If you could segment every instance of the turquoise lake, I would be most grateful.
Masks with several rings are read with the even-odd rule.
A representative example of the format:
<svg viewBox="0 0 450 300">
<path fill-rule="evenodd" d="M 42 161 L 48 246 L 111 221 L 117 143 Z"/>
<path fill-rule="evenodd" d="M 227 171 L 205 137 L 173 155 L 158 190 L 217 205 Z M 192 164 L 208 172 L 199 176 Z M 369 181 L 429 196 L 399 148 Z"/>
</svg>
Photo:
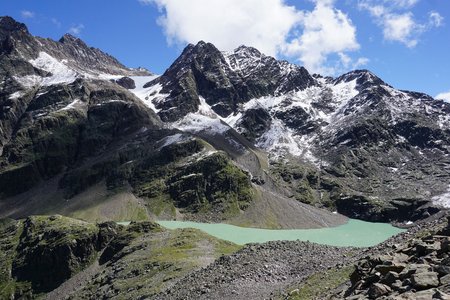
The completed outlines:
<svg viewBox="0 0 450 300">
<path fill-rule="evenodd" d="M 251 228 L 247 228 L 226 224 L 200 223 L 184 221 L 157 221 L 160 225 L 168 229 L 187 228 L 194 228 L 199 229 L 215 237 L 241 245 L 249 243 L 261 243 L 269 241 L 282 240 L 297 240 L 306 241 L 335 246 L 370 247 L 384 241 L 394 235 L 404 231 L 389 224 L 383 223 L 372 223 L 353 219 L 349 219 L 348 223 L 336 227 L 315 229 L 301 229 L 275 230 Z"/>
</svg>

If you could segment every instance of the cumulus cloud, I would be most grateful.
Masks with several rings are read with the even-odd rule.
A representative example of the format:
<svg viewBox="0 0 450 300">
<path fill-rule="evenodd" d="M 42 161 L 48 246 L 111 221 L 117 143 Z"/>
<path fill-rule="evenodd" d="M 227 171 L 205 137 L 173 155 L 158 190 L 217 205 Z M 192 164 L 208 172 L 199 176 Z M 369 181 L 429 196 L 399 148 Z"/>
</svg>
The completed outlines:
<svg viewBox="0 0 450 300">
<path fill-rule="evenodd" d="M 83 24 L 76 24 L 78 25 L 73 25 L 73 26 L 69 28 L 68 32 L 74 35 L 79 35 L 85 27 Z"/>
<path fill-rule="evenodd" d="M 27 19 L 34 18 L 35 14 L 34 12 L 28 10 L 24 10 L 20 12 L 22 13 L 21 14 L 22 18 Z"/>
<path fill-rule="evenodd" d="M 231 50 L 242 44 L 255 47 L 269 55 L 275 55 L 278 51 L 279 46 L 283 44 L 288 33 L 299 20 L 299 14 L 294 7 L 285 5 L 282 0 L 226 0 L 192 0 L 188 1 L 168 0 L 141 0 L 141 4 L 152 2 L 157 4 L 163 14 L 157 21 L 163 28 L 170 44 L 179 43 L 194 43 L 200 40 L 213 42 L 220 50 Z"/>
<path fill-rule="evenodd" d="M 302 12 L 300 22 L 304 30 L 301 35 L 287 42 L 283 46 L 283 53 L 289 56 L 299 56 L 299 58 L 310 71 L 325 74 L 335 74 L 338 68 L 327 64 L 327 57 L 331 54 L 336 53 L 340 59 L 341 64 L 345 67 L 349 66 L 351 62 L 350 58 L 345 52 L 359 49 L 360 46 L 356 38 L 356 28 L 346 14 L 341 11 L 334 8 L 333 5 L 334 1 L 328 0 L 316 0 L 316 5 L 313 11 Z"/>
<path fill-rule="evenodd" d="M 389 41 L 398 41 L 402 43 L 411 48 L 416 46 L 418 42 L 418 34 L 424 29 L 414 21 L 412 13 L 405 13 L 403 14 L 388 14 L 384 16 L 383 22 L 383 34 L 385 39 Z"/>
<path fill-rule="evenodd" d="M 435 99 L 441 99 L 447 102 L 450 102 L 450 91 L 448 92 L 441 93 L 435 96 Z"/>
<path fill-rule="evenodd" d="M 243 44 L 257 48 L 267 55 L 288 57 L 300 60 L 310 71 L 333 75 L 337 69 L 334 63 L 328 61 L 330 56 L 337 57 L 338 62 L 341 66 L 349 66 L 354 63 L 347 53 L 359 49 L 359 45 L 356 38 L 356 29 L 347 15 L 334 7 L 335 0 L 312 0 L 315 4 L 315 8 L 311 11 L 300 10 L 293 6 L 287 5 L 284 0 L 192 0 L 188 1 L 168 0 L 137 0 L 142 4 L 156 4 L 161 13 L 157 23 L 163 28 L 169 44 L 176 44 L 195 43 L 200 40 L 212 42 L 220 49 L 229 51 Z"/>
<path fill-rule="evenodd" d="M 410 48 L 415 47 L 418 43 L 421 35 L 425 32 L 433 28 L 442 26 L 444 18 L 437 12 L 432 11 L 427 14 L 429 18 L 428 23 L 420 23 L 416 21 L 413 14 L 410 10 L 413 7 L 420 1 L 418 0 L 377 0 L 359 0 L 358 5 L 360 9 L 368 11 L 375 20 L 378 25 L 382 28 L 384 39 L 390 41 L 399 42 Z"/>
</svg>

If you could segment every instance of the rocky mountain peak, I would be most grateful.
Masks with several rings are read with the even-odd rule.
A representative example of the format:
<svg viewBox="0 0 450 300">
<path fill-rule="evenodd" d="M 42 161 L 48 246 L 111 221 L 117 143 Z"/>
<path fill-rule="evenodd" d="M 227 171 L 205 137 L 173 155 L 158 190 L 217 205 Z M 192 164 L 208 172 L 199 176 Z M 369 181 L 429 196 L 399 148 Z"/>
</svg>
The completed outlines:
<svg viewBox="0 0 450 300">
<path fill-rule="evenodd" d="M 0 17 L 0 38 L 3 38 L 2 39 L 13 32 L 21 32 L 28 33 L 28 30 L 25 24 L 18 22 L 11 17 L 7 16 L 2 16 L 4 17 Z"/>
<path fill-rule="evenodd" d="M 300 90 L 317 84 L 316 80 L 312 78 L 306 69 L 265 55 L 253 47 L 241 46 L 232 52 L 221 52 L 212 44 L 201 41 L 195 45 L 189 43 L 180 56 L 161 77 L 145 85 L 146 88 L 156 84 L 162 84 L 161 93 L 168 95 L 164 100 L 155 104 L 160 111 L 161 118 L 166 121 L 174 121 L 183 117 L 190 112 L 196 112 L 200 103 L 200 96 L 204 98 L 214 111 L 221 116 L 225 117 L 236 111 L 237 106 L 253 98 L 283 93 L 294 90 Z"/>
<path fill-rule="evenodd" d="M 74 36 L 68 33 L 65 33 L 59 40 L 59 42 L 65 44 L 80 44 L 86 45 L 81 39 Z"/>
<path fill-rule="evenodd" d="M 196 45 L 190 44 L 186 46 L 181 55 L 177 59 L 165 72 L 162 76 L 175 76 L 181 71 L 185 71 L 193 67 L 202 68 L 213 62 L 213 60 L 218 59 L 219 61 L 223 59 L 221 53 L 213 44 L 200 41 Z"/>
<path fill-rule="evenodd" d="M 240 46 L 234 50 L 234 54 L 243 57 L 248 57 L 246 58 L 253 57 L 259 57 L 266 56 L 263 54 L 257 49 L 256 48 L 244 45 L 242 45 Z"/>
<path fill-rule="evenodd" d="M 356 79 L 358 85 L 370 84 L 373 85 L 388 85 L 384 82 L 380 78 L 370 71 L 365 69 L 360 69 L 362 70 L 354 70 L 344 74 L 336 78 L 334 82 L 337 84 L 344 82 L 348 82 L 352 81 Z"/>
</svg>

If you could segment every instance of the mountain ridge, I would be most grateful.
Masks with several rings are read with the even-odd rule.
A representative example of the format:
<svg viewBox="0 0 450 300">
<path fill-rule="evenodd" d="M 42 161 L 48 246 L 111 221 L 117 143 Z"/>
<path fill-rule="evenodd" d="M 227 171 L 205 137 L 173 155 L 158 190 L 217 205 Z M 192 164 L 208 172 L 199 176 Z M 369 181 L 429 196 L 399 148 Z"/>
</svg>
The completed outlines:
<svg viewBox="0 0 450 300">
<path fill-rule="evenodd" d="M 4 17 L 0 21 L 11 33 L 2 37 L 2 51 L 11 51 L 2 57 L 4 90 L 2 94 L 0 178 L 5 189 L 15 191 L 5 197 L 16 196 L 21 186 L 10 185 L 11 180 L 28 172 L 30 188 L 60 175 L 59 189 L 67 189 L 64 197 L 72 197 L 105 179 L 108 191 L 125 187 L 131 194 L 146 198 L 152 195 L 168 205 L 174 201 L 176 210 L 181 208 L 178 197 L 190 199 L 187 208 L 199 214 L 200 207 L 214 211 L 215 197 L 223 197 L 220 185 L 214 197 L 202 188 L 202 184 L 208 186 L 218 173 L 209 178 L 202 170 L 193 191 L 187 182 L 177 183 L 184 190 L 174 193 L 172 185 L 180 178 L 170 167 L 146 183 L 161 188 L 157 194 L 142 192 L 142 185 L 150 178 L 139 175 L 148 155 L 168 146 L 194 148 L 163 160 L 171 165 L 178 159 L 190 161 L 189 156 L 202 154 L 204 160 L 217 151 L 225 154 L 226 158 L 238 171 L 249 177 L 246 185 L 254 190 L 273 190 L 281 197 L 338 212 L 353 217 L 376 221 L 404 221 L 421 219 L 439 210 L 436 199 L 447 192 L 450 181 L 448 170 L 450 139 L 448 110 L 450 105 L 421 93 L 397 90 L 368 70 L 355 70 L 334 78 L 310 75 L 305 68 L 267 56 L 252 47 L 241 46 L 232 52 L 221 52 L 212 43 L 201 42 L 187 46 L 177 60 L 159 77 L 145 71 L 126 68 L 111 56 L 88 46 L 78 38 L 66 34 L 59 42 L 30 36 L 25 25 Z M 232 213 L 245 215 L 245 205 L 238 202 Z M 95 170 L 91 183 L 81 178 Z M 158 146 L 164 139 L 172 141 L 163 147 Z M 147 209 L 153 210 L 147 200 L 143 200 Z M 133 165 L 124 167 L 131 160 Z M 95 169 L 88 161 L 94 161 Z M 22 67 L 7 67 L 15 64 Z"/>
</svg>

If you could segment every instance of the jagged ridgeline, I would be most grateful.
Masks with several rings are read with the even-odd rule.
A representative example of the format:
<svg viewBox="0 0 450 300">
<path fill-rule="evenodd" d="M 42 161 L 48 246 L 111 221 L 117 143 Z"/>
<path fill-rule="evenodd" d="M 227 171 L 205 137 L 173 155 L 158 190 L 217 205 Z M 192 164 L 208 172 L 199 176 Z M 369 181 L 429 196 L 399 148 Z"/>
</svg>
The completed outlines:
<svg viewBox="0 0 450 300">
<path fill-rule="evenodd" d="M 346 221 L 342 216 L 330 213 L 335 210 L 346 216 L 375 221 L 401 221 L 422 219 L 439 210 L 439 204 L 445 204 L 449 185 L 450 105 L 421 93 L 397 90 L 367 70 L 354 71 L 335 78 L 311 75 L 305 68 L 264 55 L 254 48 L 242 46 L 231 52 L 221 52 L 212 44 L 203 42 L 187 46 L 178 59 L 159 77 L 142 68 L 128 68 L 106 53 L 88 46 L 78 38 L 66 35 L 57 41 L 32 36 L 24 25 L 8 17 L 1 17 L 0 26 L 0 217 L 22 218 L 30 215 L 56 213 L 89 221 L 171 219 L 210 221 L 227 221 L 235 224 L 275 228 L 308 228 L 336 225 Z"/>
</svg>

